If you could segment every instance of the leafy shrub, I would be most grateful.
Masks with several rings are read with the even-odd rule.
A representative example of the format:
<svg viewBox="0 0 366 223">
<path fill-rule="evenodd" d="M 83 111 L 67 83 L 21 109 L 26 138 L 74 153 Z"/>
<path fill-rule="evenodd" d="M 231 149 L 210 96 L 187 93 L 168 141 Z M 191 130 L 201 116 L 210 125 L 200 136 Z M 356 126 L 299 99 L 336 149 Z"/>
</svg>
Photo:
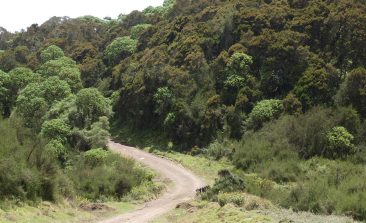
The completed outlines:
<svg viewBox="0 0 366 223">
<path fill-rule="evenodd" d="M 57 159 L 62 162 L 66 161 L 66 157 L 68 152 L 66 147 L 60 141 L 56 139 L 53 139 L 44 147 L 46 154 L 52 157 Z"/>
<path fill-rule="evenodd" d="M 224 206 L 229 203 L 232 203 L 238 206 L 242 206 L 245 202 L 245 197 L 240 193 L 219 193 L 217 197 L 218 200 L 218 204 L 219 202 L 220 206 Z"/>
<path fill-rule="evenodd" d="M 133 161 L 119 156 L 118 154 L 114 154 L 101 149 L 95 149 L 87 152 L 82 156 L 73 161 L 73 165 L 69 173 L 69 175 L 75 185 L 77 192 L 88 199 L 97 200 L 104 200 L 112 198 L 121 198 L 131 191 L 131 189 L 147 181 L 151 181 L 151 175 L 147 173 L 143 170 L 135 166 Z"/>
<path fill-rule="evenodd" d="M 231 156 L 233 152 L 232 148 L 229 145 L 230 142 L 228 141 L 221 142 L 215 141 L 209 145 L 206 152 L 208 156 L 216 160 L 218 160 L 224 157 L 231 157 Z"/>
<path fill-rule="evenodd" d="M 262 127 L 264 123 L 274 119 L 278 118 L 283 111 L 283 106 L 281 101 L 279 100 L 271 99 L 269 100 L 265 100 L 261 101 L 256 105 L 255 106 L 252 111 L 249 115 L 247 122 L 247 124 L 249 128 L 257 130 Z"/>
<path fill-rule="evenodd" d="M 353 143 L 354 138 L 353 135 L 348 132 L 344 127 L 340 126 L 336 126 L 326 133 L 326 147 L 327 151 L 324 153 L 326 153 L 328 157 L 333 158 L 346 157 L 346 156 L 355 152 L 355 146 Z"/>
<path fill-rule="evenodd" d="M 85 161 L 86 163 L 92 167 L 98 166 L 99 165 L 104 164 L 109 154 L 109 152 L 105 150 L 101 149 L 92 149 L 84 153 Z"/>
<path fill-rule="evenodd" d="M 65 142 L 67 138 L 71 132 L 71 128 L 64 120 L 60 119 L 52 119 L 54 120 L 45 121 L 42 126 L 41 134 L 45 137 L 49 139 L 57 139 L 60 141 L 61 141 Z"/>
</svg>

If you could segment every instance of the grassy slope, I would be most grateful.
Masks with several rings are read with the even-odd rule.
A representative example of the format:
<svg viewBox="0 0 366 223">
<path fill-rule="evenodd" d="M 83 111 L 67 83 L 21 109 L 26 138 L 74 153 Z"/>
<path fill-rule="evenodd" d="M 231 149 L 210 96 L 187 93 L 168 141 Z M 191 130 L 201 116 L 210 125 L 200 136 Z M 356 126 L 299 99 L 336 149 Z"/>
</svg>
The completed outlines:
<svg viewBox="0 0 366 223">
<path fill-rule="evenodd" d="M 56 205 L 48 202 L 44 202 L 35 207 L 29 206 L 27 205 L 20 207 L 13 208 L 5 211 L 0 209 L 0 222 L 3 223 L 13 222 L 24 223 L 47 223 L 51 222 L 56 223 L 74 223 L 89 222 L 93 222 L 99 219 L 130 211 L 136 207 L 136 205 L 130 203 L 116 202 L 110 202 L 104 203 L 108 206 L 114 209 L 110 211 L 100 211 L 90 212 L 79 209 L 81 208 L 76 208 L 69 205 Z"/>
<path fill-rule="evenodd" d="M 154 221 L 154 223 L 198 223 L 241 222 L 248 222 L 252 223 L 263 222 L 294 222 L 323 223 L 327 222 L 332 223 L 342 223 L 355 222 L 351 219 L 346 217 L 334 216 L 326 216 L 316 215 L 306 212 L 301 212 L 297 213 L 289 210 L 278 208 L 269 201 L 249 194 L 242 193 L 245 202 L 241 207 L 230 204 L 221 207 L 216 203 L 197 200 L 190 203 L 192 207 L 188 208 L 180 208 L 174 210 Z M 167 152 L 156 150 L 151 151 L 151 148 L 146 148 L 144 149 L 149 150 L 158 155 L 163 156 L 180 163 L 184 166 L 203 178 L 210 184 L 212 184 L 217 176 L 217 172 L 222 169 L 227 169 L 231 170 L 235 168 L 230 163 L 223 161 L 215 161 L 202 157 L 192 156 L 175 152 Z M 251 175 L 247 175 L 248 179 L 259 179 L 258 177 Z"/>
<path fill-rule="evenodd" d="M 243 193 L 242 195 L 245 201 L 243 205 L 239 207 L 229 203 L 221 208 L 218 203 L 202 201 L 198 199 L 189 203 L 190 208 L 178 208 L 162 216 L 154 221 L 156 223 L 195 223 L 208 222 L 212 223 L 231 222 L 248 222 L 252 223 L 261 222 L 287 222 L 324 223 L 328 222 L 335 223 L 343 223 L 354 222 L 350 218 L 335 216 L 324 216 L 316 215 L 306 212 L 296 213 L 290 210 L 282 209 L 273 204 L 269 201 L 255 196 Z M 114 137 L 117 141 L 142 148 L 157 155 L 165 157 L 181 164 L 199 176 L 206 180 L 206 182 L 212 185 L 216 177 L 219 170 L 225 169 L 234 170 L 234 166 L 228 162 L 224 161 L 218 161 L 210 160 L 204 157 L 197 156 L 193 156 L 176 152 L 168 151 L 164 151 L 168 144 L 167 140 L 156 132 L 143 131 L 137 132 L 130 132 L 128 127 L 114 126 L 112 132 Z M 263 180 L 254 174 L 244 174 L 246 180 L 252 183 L 261 183 Z M 276 186 L 282 187 L 280 184 Z"/>
</svg>

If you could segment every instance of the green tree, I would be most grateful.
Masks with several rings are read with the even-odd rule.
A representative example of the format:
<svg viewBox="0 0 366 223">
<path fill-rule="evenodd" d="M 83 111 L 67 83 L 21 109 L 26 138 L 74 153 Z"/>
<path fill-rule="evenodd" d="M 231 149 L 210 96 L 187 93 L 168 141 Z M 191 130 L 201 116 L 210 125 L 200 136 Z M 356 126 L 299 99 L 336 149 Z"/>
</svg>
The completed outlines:
<svg viewBox="0 0 366 223">
<path fill-rule="evenodd" d="M 55 139 L 53 139 L 47 143 L 44 149 L 47 156 L 49 156 L 58 160 L 62 162 L 66 161 L 68 152 L 66 147 L 64 146 L 62 141 Z"/>
<path fill-rule="evenodd" d="M 62 49 L 57 46 L 53 45 L 51 45 L 42 51 L 40 55 L 41 63 L 45 63 L 52 60 L 56 60 L 61 58 L 64 57 L 64 53 Z"/>
<path fill-rule="evenodd" d="M 89 126 L 96 121 L 102 116 L 106 116 L 108 117 L 112 114 L 111 107 L 109 99 L 105 98 L 97 89 L 93 88 L 86 88 L 88 89 L 83 89 L 78 92 L 76 96 L 76 105 L 77 111 L 80 115 L 81 120 L 83 123 L 83 127 L 85 126 Z"/>
<path fill-rule="evenodd" d="M 0 109 L 1 115 L 5 115 L 5 111 L 7 104 L 7 97 L 9 97 L 8 92 L 7 85 L 8 87 L 9 79 L 9 75 L 6 73 L 0 70 Z"/>
<path fill-rule="evenodd" d="M 308 108 L 315 105 L 324 104 L 332 104 L 332 98 L 336 92 L 339 85 L 340 79 L 337 71 L 333 68 L 327 69 L 323 69 L 325 68 L 319 69 L 310 68 L 306 70 L 306 71 L 294 88 L 294 92 L 299 99 L 301 101 L 305 108 Z"/>
<path fill-rule="evenodd" d="M 16 114 L 20 115 L 25 122 L 25 126 L 37 129 L 39 129 L 43 121 L 43 117 L 46 113 L 49 107 L 48 103 L 43 97 L 43 91 L 40 85 L 35 83 L 27 85 L 25 89 L 21 91 L 16 101 Z"/>
<path fill-rule="evenodd" d="M 128 56 L 129 56 L 137 50 L 137 40 L 132 39 L 128 36 L 123 36 L 125 37 L 121 37 L 117 38 L 110 43 L 107 47 L 104 53 L 105 57 L 110 64 L 116 64 L 122 59 Z"/>
<path fill-rule="evenodd" d="M 40 85 L 43 93 L 42 97 L 47 101 L 49 105 L 51 105 L 56 102 L 61 100 L 71 95 L 71 91 L 70 87 L 66 81 L 62 80 L 59 79 L 61 78 L 54 76 L 56 77 L 50 77 L 47 79 L 41 84 Z"/>
<path fill-rule="evenodd" d="M 154 95 L 154 97 L 153 98 L 156 105 L 156 113 L 161 114 L 159 115 L 163 114 L 168 111 L 171 106 L 173 105 L 174 101 L 174 96 L 172 91 L 167 87 L 161 87 L 163 88 L 158 88 L 158 89 Z"/>
<path fill-rule="evenodd" d="M 90 148 L 102 148 L 106 147 L 107 144 L 110 137 L 109 128 L 109 122 L 107 117 L 103 116 L 99 118 L 99 120 L 91 125 L 90 129 L 84 129 L 80 131 L 80 135 L 83 139 L 84 141 L 88 143 Z"/>
<path fill-rule="evenodd" d="M 140 35 L 146 30 L 152 26 L 151 24 L 139 24 L 137 25 L 132 27 L 131 30 L 131 38 L 133 39 L 137 39 L 135 40 L 139 39 Z"/>
<path fill-rule="evenodd" d="M 71 67 L 65 67 L 61 69 L 59 76 L 60 79 L 66 81 L 71 88 L 72 92 L 75 93 L 81 89 L 82 87 L 81 74 L 79 70 L 79 69 Z"/>
<path fill-rule="evenodd" d="M 353 70 L 348 74 L 346 79 L 342 85 L 337 95 L 337 102 L 341 105 L 352 105 L 360 114 L 363 118 L 366 117 L 366 69 L 362 67 Z"/>
<path fill-rule="evenodd" d="M 41 133 L 43 136 L 49 139 L 56 139 L 60 141 L 61 142 L 66 142 L 67 137 L 69 136 L 71 132 L 71 128 L 64 120 L 60 119 L 55 119 L 47 121 L 46 121 L 42 124 Z"/>
<path fill-rule="evenodd" d="M 40 74 L 45 77 L 58 76 L 60 75 L 62 69 L 71 68 L 73 68 L 78 69 L 78 68 L 75 61 L 74 61 L 70 58 L 66 57 L 62 57 L 55 60 L 51 60 L 46 62 L 40 66 L 40 68 L 36 71 Z"/>
<path fill-rule="evenodd" d="M 256 130 L 262 127 L 264 123 L 274 119 L 278 118 L 283 111 L 284 110 L 283 105 L 281 100 L 269 99 L 271 100 L 263 100 L 256 104 L 253 109 L 251 113 L 249 115 L 247 122 L 248 127 Z"/>
</svg>

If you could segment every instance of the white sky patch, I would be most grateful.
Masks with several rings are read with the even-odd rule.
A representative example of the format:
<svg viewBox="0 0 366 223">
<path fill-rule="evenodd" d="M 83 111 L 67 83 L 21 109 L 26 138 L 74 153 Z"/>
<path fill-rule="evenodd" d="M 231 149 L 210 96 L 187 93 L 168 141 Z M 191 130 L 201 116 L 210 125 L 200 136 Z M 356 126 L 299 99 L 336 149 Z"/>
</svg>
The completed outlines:
<svg viewBox="0 0 366 223">
<path fill-rule="evenodd" d="M 18 31 L 25 29 L 34 23 L 41 24 L 53 16 L 67 16 L 73 18 L 86 15 L 90 15 L 102 18 L 108 16 L 116 19 L 118 15 L 122 13 L 127 14 L 134 10 L 142 10 L 149 6 L 157 6 L 162 5 L 164 0 L 56 0 L 2 0 L 0 8 L 0 25 L 11 32 Z"/>
</svg>

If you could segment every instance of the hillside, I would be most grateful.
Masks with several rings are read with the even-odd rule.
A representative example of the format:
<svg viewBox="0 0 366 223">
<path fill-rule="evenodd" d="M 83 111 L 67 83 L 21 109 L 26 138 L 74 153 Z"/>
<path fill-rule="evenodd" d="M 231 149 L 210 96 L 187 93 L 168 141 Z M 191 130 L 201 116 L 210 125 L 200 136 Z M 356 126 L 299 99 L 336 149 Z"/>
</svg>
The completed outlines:
<svg viewBox="0 0 366 223">
<path fill-rule="evenodd" d="M 0 109 L 2 116 L 0 131 L 5 134 L 0 143 L 0 189 L 0 199 L 55 200 L 68 194 L 82 195 L 92 200 L 109 198 L 120 199 L 135 187 L 152 183 L 152 176 L 131 163 L 110 154 L 104 149 L 111 132 L 127 143 L 163 150 L 176 151 L 213 160 L 225 160 L 235 167 L 229 173 L 235 180 L 219 179 L 200 199 L 218 203 L 232 193 L 251 193 L 267 199 L 279 206 L 297 211 L 310 211 L 315 213 L 347 215 L 357 220 L 366 220 L 366 121 L 366 2 L 361 0 L 166 0 L 162 7 L 151 7 L 112 19 L 101 19 L 90 16 L 76 18 L 54 17 L 43 24 L 32 24 L 24 32 L 10 33 L 0 27 Z M 111 175 L 108 182 L 101 189 L 96 182 L 85 182 L 84 177 L 90 173 L 97 177 L 107 169 Z M 64 187 L 66 183 L 74 186 L 72 192 L 52 189 Z M 4 174 L 7 166 L 19 166 L 13 173 Z M 39 177 L 39 182 L 28 182 L 28 174 Z M 119 169 L 127 174 L 118 178 L 112 173 Z M 108 166 L 111 159 L 117 159 L 120 165 Z M 85 168 L 91 172 L 80 173 L 74 170 Z M 47 161 L 50 155 L 43 155 L 47 152 L 53 154 L 53 161 Z M 52 178 L 61 172 L 64 179 Z M 20 190 L 12 190 L 13 186 L 20 184 Z"/>
</svg>

